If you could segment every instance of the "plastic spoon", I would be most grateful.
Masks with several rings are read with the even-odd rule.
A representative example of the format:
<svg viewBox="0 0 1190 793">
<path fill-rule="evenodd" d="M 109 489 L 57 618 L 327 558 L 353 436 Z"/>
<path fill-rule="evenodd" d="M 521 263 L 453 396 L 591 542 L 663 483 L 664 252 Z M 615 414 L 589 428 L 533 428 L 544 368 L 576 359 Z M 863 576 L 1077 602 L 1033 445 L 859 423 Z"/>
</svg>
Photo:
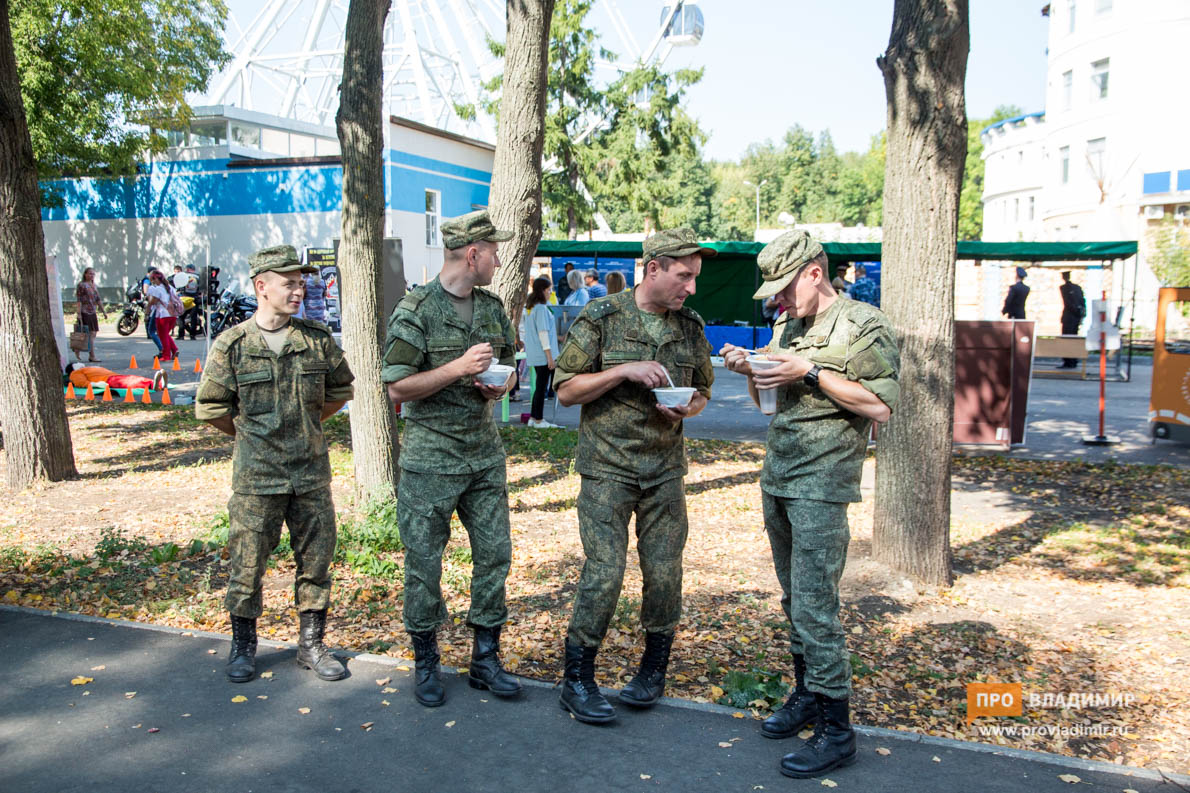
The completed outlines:
<svg viewBox="0 0 1190 793">
<path fill-rule="evenodd" d="M 668 369 L 663 367 L 664 371 L 665 371 L 666 377 L 669 383 L 669 387 L 674 388 L 676 387 L 668 370 Z"/>
</svg>

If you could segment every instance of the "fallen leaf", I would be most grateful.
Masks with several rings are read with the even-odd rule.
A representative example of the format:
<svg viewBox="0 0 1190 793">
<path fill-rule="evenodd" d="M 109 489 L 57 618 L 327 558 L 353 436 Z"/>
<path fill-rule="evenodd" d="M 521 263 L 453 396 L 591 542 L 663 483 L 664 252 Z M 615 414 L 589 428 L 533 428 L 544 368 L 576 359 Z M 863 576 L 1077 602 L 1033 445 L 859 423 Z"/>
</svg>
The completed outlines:
<svg viewBox="0 0 1190 793">
<path fill-rule="evenodd" d="M 718 746 L 722 748 L 729 748 L 733 747 L 731 742 L 726 742 L 722 741 L 718 743 Z"/>
<path fill-rule="evenodd" d="M 142 723 L 138 723 L 138 724 L 132 726 L 133 729 L 138 729 L 142 727 Z"/>
<path fill-rule="evenodd" d="M 1129 788 L 1123 790 L 1122 793 L 1137 793 L 1139 792 L 1133 789 Z"/>
<path fill-rule="evenodd" d="M 92 667 L 90 671 L 101 671 L 106 669 L 106 665 L 100 665 Z"/>
<path fill-rule="evenodd" d="M 267 671 L 260 673 L 259 677 L 263 679 L 271 679 L 274 675 L 273 671 L 269 670 L 271 671 Z"/>
<path fill-rule="evenodd" d="M 445 723 L 445 727 L 449 728 L 453 727 L 456 723 L 456 721 L 452 720 Z"/>
<path fill-rule="evenodd" d="M 208 649 L 206 653 L 211 654 L 213 655 L 217 653 L 217 649 Z"/>
<path fill-rule="evenodd" d="M 185 713 L 180 716 L 183 718 L 187 718 L 191 716 L 191 714 L 189 713 Z"/>
<path fill-rule="evenodd" d="M 890 750 L 884 747 L 876 747 L 876 752 L 881 755 L 887 756 L 891 754 Z"/>
<path fill-rule="evenodd" d="M 387 700 L 382 700 L 381 703 L 382 706 L 390 706 L 390 702 Z"/>
<path fill-rule="evenodd" d="M 935 755 L 929 759 L 933 760 L 936 763 L 940 763 L 942 762 L 942 758 L 937 755 Z"/>
<path fill-rule="evenodd" d="M 640 774 L 640 779 L 643 780 L 647 780 L 652 778 L 651 775 L 645 774 Z"/>
<path fill-rule="evenodd" d="M 1081 778 L 1075 775 L 1071 774 L 1062 774 L 1057 777 L 1063 781 L 1070 784 L 1076 784 L 1081 782 Z"/>
<path fill-rule="evenodd" d="M 832 780 L 828 779 L 824 779 L 821 781 L 821 785 L 827 787 L 832 788 L 837 787 L 837 783 Z"/>
<path fill-rule="evenodd" d="M 737 719 L 741 719 L 745 718 L 745 714 L 741 712 L 737 711 L 732 713 L 732 717 Z"/>
<path fill-rule="evenodd" d="M 301 707 L 297 709 L 299 713 L 304 715 L 305 714 L 309 714 L 310 712 L 310 708 L 306 707 Z"/>
<path fill-rule="evenodd" d="M 150 733 L 156 733 L 160 731 L 159 728 L 153 727 L 154 728 L 149 728 L 147 732 Z"/>
<path fill-rule="evenodd" d="M 256 699 L 263 700 L 267 700 L 269 696 L 265 695 L 257 695 Z"/>
<path fill-rule="evenodd" d="M 386 677 L 382 679 L 378 679 L 375 681 L 378 686 L 387 686 L 391 681 L 391 677 Z"/>
<path fill-rule="evenodd" d="M 85 685 L 93 681 L 94 679 L 90 677 L 86 677 L 81 675 L 71 679 L 71 685 L 76 686 Z"/>
<path fill-rule="evenodd" d="M 247 701 L 247 697 L 243 695 L 235 695 L 231 700 L 231 702 L 236 703 L 242 703 Z"/>
<path fill-rule="evenodd" d="M 131 699 L 135 697 L 137 693 L 138 692 L 132 691 L 130 692 L 125 692 L 124 697 L 127 699 Z"/>
<path fill-rule="evenodd" d="M 712 699 L 718 699 L 724 696 L 725 692 L 721 687 L 716 685 L 711 687 L 711 695 Z"/>
<path fill-rule="evenodd" d="M 367 731 L 371 731 L 371 730 L 375 722 L 366 722 L 360 725 L 363 730 Z"/>
<path fill-rule="evenodd" d="M 410 671 L 410 667 L 408 666 L 403 665 L 396 667 L 399 671 Z"/>
<path fill-rule="evenodd" d="M 390 694 L 393 693 L 398 693 L 398 689 L 391 687 L 385 687 L 382 689 L 382 693 Z"/>
</svg>

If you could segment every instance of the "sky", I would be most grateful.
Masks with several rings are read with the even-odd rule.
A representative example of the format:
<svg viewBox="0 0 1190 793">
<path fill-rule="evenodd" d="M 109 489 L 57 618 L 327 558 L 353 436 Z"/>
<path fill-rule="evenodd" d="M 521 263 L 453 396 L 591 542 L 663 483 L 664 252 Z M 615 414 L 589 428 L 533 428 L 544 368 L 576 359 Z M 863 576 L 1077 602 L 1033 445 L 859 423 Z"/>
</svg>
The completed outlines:
<svg viewBox="0 0 1190 793">
<path fill-rule="evenodd" d="M 886 106 L 883 78 L 874 61 L 887 48 L 892 16 L 893 0 L 700 0 L 706 30 L 698 46 L 674 48 L 665 68 L 705 67 L 703 81 L 689 90 L 687 107 L 711 136 L 704 150 L 712 159 L 738 159 L 750 143 L 778 139 L 795 123 L 817 132 L 828 128 L 839 151 L 864 150 L 885 124 Z M 966 84 L 968 117 L 987 117 L 999 105 L 1016 105 L 1026 113 L 1044 109 L 1047 20 L 1040 15 L 1043 0 L 970 0 L 971 47 Z M 641 44 L 658 25 L 661 3 L 650 0 L 619 0 L 619 7 Z M 591 17 L 605 37 L 603 44 L 616 51 L 621 43 L 598 10 Z"/>
</svg>

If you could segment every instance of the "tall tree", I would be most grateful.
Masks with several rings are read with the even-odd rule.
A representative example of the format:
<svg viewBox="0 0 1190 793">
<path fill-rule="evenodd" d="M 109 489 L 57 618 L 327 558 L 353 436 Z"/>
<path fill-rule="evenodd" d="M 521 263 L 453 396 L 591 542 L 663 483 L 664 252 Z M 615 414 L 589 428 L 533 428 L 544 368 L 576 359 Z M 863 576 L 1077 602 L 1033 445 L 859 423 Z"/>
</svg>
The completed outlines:
<svg viewBox="0 0 1190 793">
<path fill-rule="evenodd" d="M 342 234 L 338 263 L 341 275 L 345 351 L 356 378 L 351 415 L 351 428 L 357 501 L 362 504 L 396 497 L 399 448 L 394 412 L 380 378 L 384 327 L 382 269 L 384 208 L 383 161 L 382 75 L 383 31 L 391 0 L 351 0 L 345 28 L 343 72 L 336 123 L 342 154 L 343 176 Z"/>
<path fill-rule="evenodd" d="M 11 25 L 35 159 L 41 177 L 131 174 L 145 151 L 161 151 L 168 141 L 160 134 L 151 134 L 148 128 L 185 128 L 191 113 L 184 94 L 205 91 L 209 77 L 231 57 L 223 48 L 221 34 L 228 12 L 222 0 L 12 0 Z"/>
<path fill-rule="evenodd" d="M 40 479 L 56 481 L 77 475 L 62 392 L 58 353 L 50 315 L 39 192 L 33 150 L 26 119 L 9 20 L 9 0 L 0 0 L 0 286 L 0 328 L 4 328 L 5 342 L 0 345 L 0 369 L 6 373 L 0 381 L 0 426 L 6 458 L 6 477 L 9 488 L 21 489 Z"/>
<path fill-rule="evenodd" d="M 901 401 L 878 439 L 873 554 L 895 569 L 934 584 L 947 585 L 952 581 L 949 535 L 954 396 L 954 292 L 958 210 L 967 142 L 964 85 L 969 45 L 969 12 L 967 0 L 895 0 L 889 46 L 877 62 L 883 73 L 887 100 L 887 158 L 884 188 L 882 306 L 898 330 L 901 352 Z"/>
<path fill-rule="evenodd" d="M 506 52 L 499 117 L 497 142 L 489 203 L 495 226 L 513 231 L 513 239 L 502 245 L 502 266 L 497 272 L 495 287 L 515 325 L 525 302 L 530 266 L 541 237 L 542 205 L 542 159 L 544 146 L 547 81 L 546 73 L 550 31 L 554 0 L 506 0 Z"/>
</svg>

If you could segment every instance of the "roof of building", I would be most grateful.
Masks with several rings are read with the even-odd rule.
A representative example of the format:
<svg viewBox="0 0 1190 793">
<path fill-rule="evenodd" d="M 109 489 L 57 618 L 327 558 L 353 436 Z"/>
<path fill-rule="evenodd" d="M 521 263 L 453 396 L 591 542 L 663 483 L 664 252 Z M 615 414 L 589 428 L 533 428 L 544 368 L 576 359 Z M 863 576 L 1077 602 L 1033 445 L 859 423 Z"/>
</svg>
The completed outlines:
<svg viewBox="0 0 1190 793">
<path fill-rule="evenodd" d="M 1014 117 L 1002 120 L 987 126 L 982 129 L 980 135 L 986 134 L 988 131 L 999 128 L 1005 125 L 1011 125 L 1032 118 L 1040 120 L 1045 117 L 1045 110 L 1031 113 L 1019 115 Z"/>
<path fill-rule="evenodd" d="M 396 116 L 390 116 L 390 122 L 396 125 L 439 137 L 485 149 L 491 151 L 495 151 L 495 145 L 490 143 L 444 130 L 409 119 Z"/>
</svg>

